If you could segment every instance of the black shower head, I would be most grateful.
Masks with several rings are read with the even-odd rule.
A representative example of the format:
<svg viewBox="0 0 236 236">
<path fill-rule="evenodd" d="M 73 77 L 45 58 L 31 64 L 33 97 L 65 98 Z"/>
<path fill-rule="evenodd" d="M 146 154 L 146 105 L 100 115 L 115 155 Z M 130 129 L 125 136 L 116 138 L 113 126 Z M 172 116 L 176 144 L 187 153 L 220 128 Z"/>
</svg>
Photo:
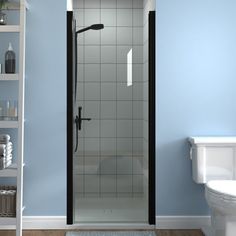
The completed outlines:
<svg viewBox="0 0 236 236">
<path fill-rule="evenodd" d="M 102 24 L 94 24 L 90 26 L 90 29 L 95 30 L 100 30 L 104 28 L 104 25 Z"/>
<path fill-rule="evenodd" d="M 78 34 L 86 31 L 91 29 L 92 30 L 100 30 L 104 28 L 104 25 L 102 24 L 94 24 L 90 26 L 82 29 L 76 32 L 76 34 Z"/>
</svg>

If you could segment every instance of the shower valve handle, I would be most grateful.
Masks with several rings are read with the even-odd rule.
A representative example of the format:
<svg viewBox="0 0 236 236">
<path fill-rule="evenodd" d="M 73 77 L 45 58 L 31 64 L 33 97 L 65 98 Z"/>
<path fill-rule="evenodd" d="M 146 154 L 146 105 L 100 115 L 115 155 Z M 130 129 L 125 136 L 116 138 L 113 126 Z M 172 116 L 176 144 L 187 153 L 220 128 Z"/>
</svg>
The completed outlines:
<svg viewBox="0 0 236 236">
<path fill-rule="evenodd" d="M 81 117 L 82 107 L 78 107 L 78 116 L 76 116 L 75 122 L 77 126 L 77 130 L 81 130 L 82 122 L 83 121 L 89 121 L 92 119 L 90 118 L 83 118 Z"/>
<path fill-rule="evenodd" d="M 79 136 L 78 131 L 81 130 L 82 122 L 83 121 L 89 121 L 92 119 L 90 118 L 83 118 L 81 117 L 82 107 L 78 107 L 78 116 L 77 114 L 75 119 L 76 129 L 76 141 L 75 152 L 77 151 L 78 147 L 78 140 Z"/>
</svg>

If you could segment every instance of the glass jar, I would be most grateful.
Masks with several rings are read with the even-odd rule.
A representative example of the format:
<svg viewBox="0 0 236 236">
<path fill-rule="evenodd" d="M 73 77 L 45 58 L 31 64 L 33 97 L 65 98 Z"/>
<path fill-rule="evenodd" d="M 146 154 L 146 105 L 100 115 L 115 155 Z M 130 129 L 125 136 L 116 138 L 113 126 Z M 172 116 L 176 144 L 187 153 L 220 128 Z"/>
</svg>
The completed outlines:
<svg viewBox="0 0 236 236">
<path fill-rule="evenodd" d="M 14 100 L 0 100 L 0 120 L 13 121 L 19 120 L 18 119 L 18 101 Z"/>
</svg>

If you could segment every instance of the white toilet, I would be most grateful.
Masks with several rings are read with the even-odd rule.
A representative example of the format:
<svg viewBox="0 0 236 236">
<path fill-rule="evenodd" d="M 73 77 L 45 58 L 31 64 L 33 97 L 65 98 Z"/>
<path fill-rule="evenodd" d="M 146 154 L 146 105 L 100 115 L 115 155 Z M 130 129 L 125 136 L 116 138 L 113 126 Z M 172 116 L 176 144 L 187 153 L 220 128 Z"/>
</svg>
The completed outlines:
<svg viewBox="0 0 236 236">
<path fill-rule="evenodd" d="M 211 236 L 236 236 L 236 137 L 189 137 L 189 141 L 191 145 L 190 157 L 192 160 L 192 172 L 194 181 L 199 184 L 205 184 L 205 196 L 212 213 L 211 218 Z"/>
</svg>

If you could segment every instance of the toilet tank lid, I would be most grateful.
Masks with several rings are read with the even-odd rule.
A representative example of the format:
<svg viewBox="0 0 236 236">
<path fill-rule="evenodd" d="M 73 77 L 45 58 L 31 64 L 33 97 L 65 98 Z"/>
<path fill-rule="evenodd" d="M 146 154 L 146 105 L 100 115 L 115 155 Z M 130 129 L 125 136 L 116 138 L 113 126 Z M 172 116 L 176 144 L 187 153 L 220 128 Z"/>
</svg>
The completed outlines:
<svg viewBox="0 0 236 236">
<path fill-rule="evenodd" d="M 198 144 L 236 144 L 236 136 L 196 136 L 194 137 L 189 137 L 188 140 L 192 145 L 195 144 L 195 145 Z"/>
</svg>

